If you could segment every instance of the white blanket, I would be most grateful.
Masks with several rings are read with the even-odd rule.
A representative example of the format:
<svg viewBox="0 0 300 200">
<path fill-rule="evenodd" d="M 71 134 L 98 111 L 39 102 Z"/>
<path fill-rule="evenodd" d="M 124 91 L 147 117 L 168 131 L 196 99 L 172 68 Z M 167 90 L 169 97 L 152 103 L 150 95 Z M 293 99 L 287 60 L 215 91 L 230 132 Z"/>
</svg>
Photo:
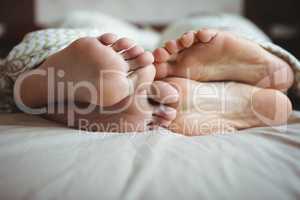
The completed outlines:
<svg viewBox="0 0 300 200">
<path fill-rule="evenodd" d="M 283 200 L 300 199 L 300 117 L 289 124 L 286 130 L 284 129 L 261 128 L 251 129 L 235 134 L 194 137 L 186 137 L 163 130 L 138 134 L 85 134 L 78 131 L 65 128 L 59 125 L 40 118 L 21 114 L 6 114 L 0 116 L 0 199 L 6 200 L 21 199 L 62 199 L 66 200 L 85 199 L 141 199 L 145 200 L 162 199 L 252 199 L 276 199 Z"/>
</svg>

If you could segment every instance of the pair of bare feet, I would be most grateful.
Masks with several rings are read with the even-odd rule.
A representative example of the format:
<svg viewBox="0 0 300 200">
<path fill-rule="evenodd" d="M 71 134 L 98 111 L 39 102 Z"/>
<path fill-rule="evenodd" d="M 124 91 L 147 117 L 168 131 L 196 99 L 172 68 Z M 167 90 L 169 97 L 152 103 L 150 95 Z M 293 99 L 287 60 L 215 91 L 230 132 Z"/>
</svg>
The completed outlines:
<svg viewBox="0 0 300 200">
<path fill-rule="evenodd" d="M 173 131 L 187 135 L 201 135 L 267 125 L 278 125 L 286 122 L 292 109 L 290 101 L 281 91 L 286 91 L 291 85 L 293 81 L 293 73 L 288 64 L 269 53 L 256 44 L 226 32 L 207 29 L 195 32 L 188 32 L 178 39 L 167 42 L 163 48 L 158 48 L 152 53 L 146 52 L 129 39 L 125 38 L 119 39 L 113 34 L 105 34 L 97 38 L 83 38 L 76 41 L 63 50 L 49 57 L 38 69 L 47 71 L 51 67 L 64 72 L 63 76 L 59 76 L 58 81 L 67 84 L 71 82 L 76 85 L 86 81 L 92 87 L 77 87 L 72 99 L 68 95 L 59 95 L 62 102 L 71 100 L 78 102 L 78 106 L 73 105 L 65 109 L 74 111 L 75 126 L 79 128 L 97 131 L 113 131 L 117 132 L 136 131 L 141 131 L 161 126 L 166 127 Z M 33 107 L 39 107 L 47 104 L 49 86 L 46 78 L 38 75 L 34 75 L 34 70 L 22 76 L 31 77 L 22 82 L 21 96 L 24 103 Z M 64 112 L 49 114 L 48 118 L 62 122 L 67 123 L 69 110 Z M 79 112 L 77 106 L 85 107 L 87 104 L 97 105 L 88 114 Z M 34 95 L 27 93 L 34 85 L 36 89 Z M 65 94 L 69 92 L 64 88 Z"/>
</svg>

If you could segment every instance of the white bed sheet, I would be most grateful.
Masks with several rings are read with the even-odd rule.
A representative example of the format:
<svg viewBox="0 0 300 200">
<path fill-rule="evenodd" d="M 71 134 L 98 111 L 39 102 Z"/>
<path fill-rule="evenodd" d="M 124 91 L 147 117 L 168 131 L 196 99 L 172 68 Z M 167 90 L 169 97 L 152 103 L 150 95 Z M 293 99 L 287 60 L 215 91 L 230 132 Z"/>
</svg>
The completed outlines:
<svg viewBox="0 0 300 200">
<path fill-rule="evenodd" d="M 21 114 L 0 115 L 0 200 L 23 199 L 126 199 L 130 200 L 139 199 L 148 200 L 159 199 L 231 199 L 278 199 L 282 200 L 295 199 L 300 199 L 300 118 L 293 120 L 284 132 L 270 128 L 258 128 L 240 132 L 240 134 L 218 135 L 195 137 L 186 137 L 163 130 L 138 134 L 83 134 L 40 118 Z M 299 112 L 294 114 L 300 116 Z"/>
</svg>

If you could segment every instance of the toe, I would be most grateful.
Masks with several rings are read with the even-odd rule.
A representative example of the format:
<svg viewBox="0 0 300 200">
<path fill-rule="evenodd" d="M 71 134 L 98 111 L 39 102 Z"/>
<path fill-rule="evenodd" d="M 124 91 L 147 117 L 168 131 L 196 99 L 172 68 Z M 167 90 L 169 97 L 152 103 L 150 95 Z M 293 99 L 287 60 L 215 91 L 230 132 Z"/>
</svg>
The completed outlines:
<svg viewBox="0 0 300 200">
<path fill-rule="evenodd" d="M 140 68 L 132 72 L 128 77 L 134 88 L 133 87 L 131 91 L 135 91 L 135 93 L 139 93 L 145 90 L 149 90 L 150 87 L 154 79 L 156 70 L 155 69 L 154 65 L 151 65 L 151 64 L 145 67 L 141 68 Z"/>
<path fill-rule="evenodd" d="M 103 44 L 106 45 L 111 45 L 117 41 L 117 35 L 110 33 L 106 33 L 102 35 L 97 39 Z"/>
<path fill-rule="evenodd" d="M 153 120 L 151 124 L 149 124 L 150 129 L 155 129 L 159 127 L 162 127 L 167 128 L 171 125 L 172 121 L 171 120 L 167 120 L 161 117 L 159 117 L 153 116 Z"/>
<path fill-rule="evenodd" d="M 271 126 L 274 125 L 279 125 L 285 123 L 286 123 L 292 111 L 292 106 L 290 101 L 286 95 L 279 91 L 270 89 L 260 89 L 253 94 L 251 101 L 252 110 L 257 118 L 265 125 Z"/>
<path fill-rule="evenodd" d="M 164 46 L 165 46 L 165 49 L 171 54 L 175 54 L 180 50 L 178 46 L 176 41 L 174 40 L 169 40 L 171 41 L 167 41 Z"/>
<path fill-rule="evenodd" d="M 163 104 L 173 104 L 178 102 L 179 100 L 179 94 L 177 90 L 170 84 L 166 82 L 160 81 L 155 81 L 151 86 L 149 89 L 148 93 L 148 97 L 152 100 L 158 103 Z"/>
<path fill-rule="evenodd" d="M 197 39 L 201 42 L 203 43 L 207 43 L 211 41 L 217 34 L 217 31 L 210 29 L 205 29 L 198 31 L 196 34 Z"/>
<path fill-rule="evenodd" d="M 272 60 L 270 65 L 266 65 L 268 66 L 268 70 L 271 81 L 271 87 L 274 89 L 280 90 L 285 92 L 292 87 L 292 86 L 294 82 L 294 73 L 291 67 L 284 61 L 276 58 L 276 60 L 274 59 L 270 59 Z"/>
<path fill-rule="evenodd" d="M 195 38 L 195 33 L 191 31 L 186 33 L 179 39 L 183 47 L 187 48 L 191 46 L 192 45 L 193 45 Z"/>
<path fill-rule="evenodd" d="M 176 109 L 173 108 L 168 106 L 160 105 L 162 106 L 158 106 L 154 109 L 153 114 L 153 115 L 164 119 L 170 121 L 174 120 L 176 117 L 176 113 L 177 113 Z"/>
<path fill-rule="evenodd" d="M 174 72 L 174 68 L 170 63 L 166 62 L 158 64 L 155 64 L 156 71 L 155 80 L 159 80 L 167 77 L 172 75 Z"/>
<path fill-rule="evenodd" d="M 178 52 L 180 52 L 186 48 L 182 45 L 181 40 L 181 38 L 180 38 L 176 40 L 176 44 L 178 49 Z"/>
<path fill-rule="evenodd" d="M 117 52 L 119 52 L 130 48 L 134 46 L 135 42 L 132 40 L 128 38 L 122 38 L 118 40 L 112 45 L 112 48 Z"/>
<path fill-rule="evenodd" d="M 135 46 L 126 51 L 122 54 L 124 59 L 127 60 L 135 58 L 143 53 L 144 53 L 144 49 L 142 47 L 138 46 Z"/>
<path fill-rule="evenodd" d="M 127 61 L 129 65 L 131 70 L 134 70 L 139 68 L 144 67 L 153 63 L 154 62 L 154 58 L 151 52 L 145 52 L 139 55 L 135 58 Z"/>
<path fill-rule="evenodd" d="M 159 63 L 166 62 L 170 57 L 171 56 L 165 48 L 157 48 L 153 53 L 155 60 L 155 62 Z"/>
</svg>

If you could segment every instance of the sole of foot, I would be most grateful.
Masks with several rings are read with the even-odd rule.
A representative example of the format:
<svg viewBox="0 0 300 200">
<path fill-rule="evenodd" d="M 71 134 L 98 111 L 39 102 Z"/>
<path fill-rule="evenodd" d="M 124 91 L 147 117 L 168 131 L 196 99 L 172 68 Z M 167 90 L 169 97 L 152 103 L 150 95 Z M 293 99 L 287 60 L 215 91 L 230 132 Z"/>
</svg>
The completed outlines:
<svg viewBox="0 0 300 200">
<path fill-rule="evenodd" d="M 176 87 L 179 92 L 180 101 L 177 105 L 177 116 L 176 118 L 169 127 L 172 131 L 190 136 L 211 134 L 216 133 L 226 133 L 253 127 L 272 126 L 278 126 L 286 123 L 292 111 L 291 101 L 281 91 L 270 89 L 264 89 L 244 84 L 232 82 L 201 83 L 196 81 L 180 78 L 168 78 L 164 80 Z"/>
<path fill-rule="evenodd" d="M 83 103 L 90 103 L 101 106 L 111 106 L 121 101 L 125 98 L 133 94 L 136 89 L 143 90 L 144 83 L 153 82 L 155 75 L 155 68 L 153 65 L 154 58 L 151 52 L 145 52 L 143 48 L 137 45 L 131 40 L 127 38 L 122 38 L 118 39 L 117 36 L 111 33 L 107 33 L 98 37 L 86 37 L 78 39 L 62 50 L 52 55 L 36 69 L 24 74 L 22 78 L 21 97 L 22 102 L 29 107 L 39 107 L 47 104 L 48 96 L 50 89 L 58 90 L 59 84 L 64 83 L 64 95 L 60 95 L 60 99 L 53 99 L 56 101 L 75 101 Z M 48 76 L 38 74 L 35 70 L 44 70 Z M 49 75 L 54 80 L 53 85 L 49 86 L 48 83 Z M 35 87 L 35 96 L 30 92 Z M 49 73 L 51 68 L 55 75 Z M 72 88 L 68 87 L 71 82 Z"/>
<path fill-rule="evenodd" d="M 65 107 L 65 114 L 55 114 L 45 116 L 49 119 L 62 123 L 67 124 L 72 127 L 86 131 L 101 132 L 138 132 L 155 129 L 159 127 L 169 128 L 168 127 L 176 117 L 177 110 L 171 106 L 178 103 L 179 95 L 177 91 L 173 86 L 165 82 L 157 81 L 152 83 L 148 90 L 138 91 L 133 95 L 124 99 L 120 102 L 112 106 L 106 107 L 98 107 L 100 106 L 88 107 L 92 105 L 80 104 L 81 103 L 71 106 L 73 107 Z"/>
<path fill-rule="evenodd" d="M 157 71 L 156 78 L 159 79 L 166 77 L 180 77 L 200 81 L 235 81 L 255 85 L 259 87 L 276 89 L 284 91 L 291 87 L 294 79 L 293 72 L 291 68 L 285 61 L 270 53 L 255 43 L 237 36 L 231 33 L 224 31 L 209 29 L 205 29 L 198 31 L 191 31 L 186 33 L 176 40 L 167 41 L 164 47 L 156 49 L 153 53 L 155 58 L 155 64 Z"/>
</svg>

